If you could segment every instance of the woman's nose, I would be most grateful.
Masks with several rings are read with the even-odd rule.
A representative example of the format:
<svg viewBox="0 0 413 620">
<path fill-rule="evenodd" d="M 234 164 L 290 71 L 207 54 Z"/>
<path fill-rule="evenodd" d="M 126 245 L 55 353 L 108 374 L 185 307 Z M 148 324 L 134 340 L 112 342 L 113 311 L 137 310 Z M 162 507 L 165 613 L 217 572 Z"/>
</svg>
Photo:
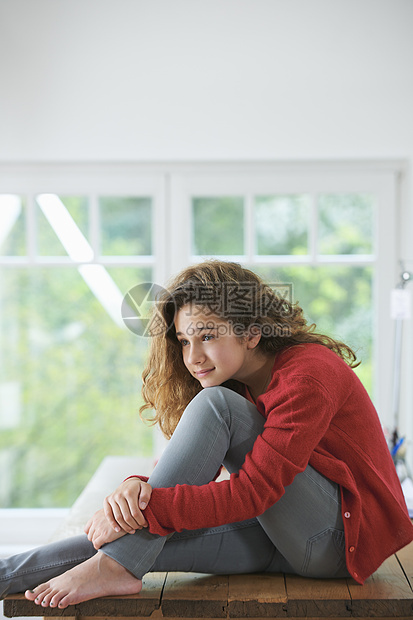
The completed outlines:
<svg viewBox="0 0 413 620">
<path fill-rule="evenodd" d="M 202 362 L 205 358 L 205 356 L 202 350 L 202 347 L 196 344 L 192 344 L 194 345 L 190 345 L 190 347 L 188 357 L 188 362 L 192 364 L 196 364 Z"/>
</svg>

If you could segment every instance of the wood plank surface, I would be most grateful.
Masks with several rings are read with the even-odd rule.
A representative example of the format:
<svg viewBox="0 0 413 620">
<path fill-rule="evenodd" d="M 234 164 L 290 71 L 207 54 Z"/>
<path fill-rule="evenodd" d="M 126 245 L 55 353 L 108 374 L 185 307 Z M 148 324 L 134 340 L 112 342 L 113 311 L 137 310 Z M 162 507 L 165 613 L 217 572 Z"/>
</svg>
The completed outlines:
<svg viewBox="0 0 413 620">
<path fill-rule="evenodd" d="M 413 608 L 412 591 L 396 557 L 392 556 L 386 560 L 372 576 L 368 578 L 362 586 L 349 579 L 349 587 L 352 601 L 351 606 L 353 617 L 400 617 L 413 615 Z"/>
<path fill-rule="evenodd" d="M 151 620 L 163 620 L 164 616 L 158 612 L 154 612 L 151 617 Z M 73 620 L 91 620 L 97 618 L 96 616 L 89 617 L 85 616 L 73 617 Z M 298 617 L 293 620 L 318 620 L 318 617 Z M 412 620 L 412 616 L 397 616 L 397 620 Z M 395 616 L 387 616 L 385 617 L 380 617 L 380 620 L 395 620 Z M 328 620 L 342 620 L 342 616 L 334 616 L 332 617 L 328 617 Z M 133 620 L 148 620 L 148 617 L 141 617 L 137 616 Z M 117 620 L 130 620 L 130 617 L 117 617 Z M 110 617 L 101 616 L 98 620 L 110 620 Z M 253 620 L 268 620 L 268 617 L 261 617 L 260 618 L 256 618 Z M 364 618 L 357 618 L 357 620 L 371 620 L 371 617 L 366 617 Z M 236 618 L 235 617 L 231 620 L 244 620 L 244 617 Z M 199 618 L 185 618 L 185 620 L 199 620 Z M 208 618 L 208 620 L 223 620 L 220 618 Z M 70 620 L 71 616 L 66 616 L 64 620 Z M 53 617 L 48 617 L 48 620 L 53 620 Z"/>
<path fill-rule="evenodd" d="M 286 575 L 286 588 L 288 600 L 288 617 L 338 617 L 342 618 L 351 616 L 350 606 L 351 600 L 348 584 L 346 579 L 314 579 L 306 578 L 295 575 Z"/>
<path fill-rule="evenodd" d="M 284 575 L 278 574 L 263 573 L 261 574 L 235 575 L 229 575 L 228 608 L 228 613 L 230 618 L 244 618 L 248 617 L 257 618 L 262 618 L 286 616 L 286 608 L 287 598 Z"/>
<path fill-rule="evenodd" d="M 208 575 L 196 573 L 183 573 L 176 572 L 168 574 L 162 598 L 162 612 L 165 617 L 200 618 L 227 618 L 228 587 L 229 577 L 225 575 Z"/>
<path fill-rule="evenodd" d="M 399 551 L 396 555 L 401 565 L 402 569 L 406 576 L 413 591 L 413 541 L 411 543 Z"/>
</svg>

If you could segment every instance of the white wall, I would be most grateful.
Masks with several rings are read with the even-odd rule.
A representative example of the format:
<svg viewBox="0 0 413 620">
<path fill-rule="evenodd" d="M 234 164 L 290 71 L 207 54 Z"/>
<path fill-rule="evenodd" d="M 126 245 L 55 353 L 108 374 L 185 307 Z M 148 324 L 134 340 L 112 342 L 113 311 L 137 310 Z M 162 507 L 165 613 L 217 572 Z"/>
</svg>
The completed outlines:
<svg viewBox="0 0 413 620">
<path fill-rule="evenodd" d="M 88 160 L 320 158 L 387 157 L 413 156 L 413 35 L 413 0 L 0 0 L 0 54 L 1 72 L 0 160 Z"/>
<path fill-rule="evenodd" d="M 404 158 L 413 161 L 413 0 L 0 0 L 0 161 L 161 160 Z M 409 227 L 402 227 L 402 254 L 413 259 L 413 248 L 406 231 L 413 228 L 413 217 L 409 208 Z M 411 203 L 410 190 L 407 186 L 405 204 Z"/>
<path fill-rule="evenodd" d="M 413 162 L 413 0 L 0 0 L 0 161 L 15 162 L 24 161 L 233 160 L 334 159 L 395 158 Z M 402 200 L 402 224 L 400 228 L 400 258 L 411 258 L 408 269 L 413 272 L 413 212 L 411 183 L 409 170 Z M 408 354 L 403 368 L 410 395 L 403 396 L 412 407 L 413 330 L 410 324 L 405 331 Z"/>
</svg>

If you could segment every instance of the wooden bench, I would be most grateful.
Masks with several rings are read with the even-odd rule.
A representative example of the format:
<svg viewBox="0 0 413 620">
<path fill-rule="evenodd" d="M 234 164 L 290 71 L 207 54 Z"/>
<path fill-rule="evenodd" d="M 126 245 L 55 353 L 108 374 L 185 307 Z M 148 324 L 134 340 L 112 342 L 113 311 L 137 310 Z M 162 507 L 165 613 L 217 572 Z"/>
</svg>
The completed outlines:
<svg viewBox="0 0 413 620">
<path fill-rule="evenodd" d="M 310 579 L 281 574 L 221 575 L 205 575 L 190 573 L 150 573 L 145 577 L 143 590 L 139 595 L 101 598 L 82 603 L 63 610 L 41 608 L 26 600 L 23 595 L 11 595 L 4 600 L 4 615 L 8 617 L 34 616 L 71 617 L 80 620 L 88 618 L 171 618 L 239 618 L 328 618 L 332 619 L 353 618 L 413 618 L 413 543 L 390 558 L 361 586 L 351 579 L 330 580 Z M 148 471 L 148 463 L 121 457 L 107 457 L 74 505 L 67 520 L 55 535 L 54 539 L 75 535 L 81 531 L 89 515 L 101 506 L 103 497 L 116 487 L 119 481 L 131 473 L 144 473 Z"/>
</svg>

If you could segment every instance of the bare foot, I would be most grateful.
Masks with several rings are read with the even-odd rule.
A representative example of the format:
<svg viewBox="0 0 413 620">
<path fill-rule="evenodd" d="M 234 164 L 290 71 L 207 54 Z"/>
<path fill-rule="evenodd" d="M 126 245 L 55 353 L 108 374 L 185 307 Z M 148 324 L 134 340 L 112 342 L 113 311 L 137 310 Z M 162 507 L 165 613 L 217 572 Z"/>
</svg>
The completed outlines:
<svg viewBox="0 0 413 620">
<path fill-rule="evenodd" d="M 24 592 L 26 598 L 44 607 L 57 607 L 61 609 L 85 601 L 103 596 L 137 594 L 142 589 L 142 581 L 136 578 L 126 569 L 117 562 L 99 551 L 91 558 L 46 583 L 40 585 L 33 590 Z"/>
</svg>

